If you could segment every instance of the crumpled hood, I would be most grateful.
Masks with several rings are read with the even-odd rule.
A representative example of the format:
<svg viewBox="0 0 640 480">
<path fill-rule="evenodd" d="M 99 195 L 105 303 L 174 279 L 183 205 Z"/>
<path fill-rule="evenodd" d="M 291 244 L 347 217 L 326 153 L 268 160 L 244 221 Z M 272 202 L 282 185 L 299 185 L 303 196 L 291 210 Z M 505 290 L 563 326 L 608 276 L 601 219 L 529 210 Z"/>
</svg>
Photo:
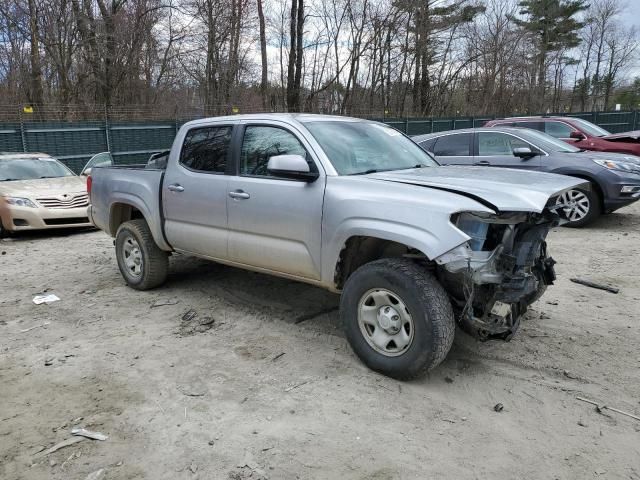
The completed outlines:
<svg viewBox="0 0 640 480">
<path fill-rule="evenodd" d="M 584 180 L 568 176 L 514 169 L 485 167 L 459 166 L 426 167 L 426 168 L 374 173 L 365 176 L 372 179 L 417 185 L 449 191 L 470 197 L 489 205 L 493 208 L 503 212 L 508 211 L 542 212 L 550 199 L 564 191 L 586 183 Z"/>
<path fill-rule="evenodd" d="M 86 184 L 82 177 L 75 176 L 17 181 L 10 181 L 0 182 L 0 195 L 20 197 L 24 197 L 32 199 L 39 197 L 75 193 L 86 193 Z"/>
<path fill-rule="evenodd" d="M 634 130 L 636 131 L 625 132 L 612 134 L 600 137 L 606 140 L 612 140 L 623 141 L 627 140 L 631 143 L 640 143 L 640 130 Z"/>
</svg>

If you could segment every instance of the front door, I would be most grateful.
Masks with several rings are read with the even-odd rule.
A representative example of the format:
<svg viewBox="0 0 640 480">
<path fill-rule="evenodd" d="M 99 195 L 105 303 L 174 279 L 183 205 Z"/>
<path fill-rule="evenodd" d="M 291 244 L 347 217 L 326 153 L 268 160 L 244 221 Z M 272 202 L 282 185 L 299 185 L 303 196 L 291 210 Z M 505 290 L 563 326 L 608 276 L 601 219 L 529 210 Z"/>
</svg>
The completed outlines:
<svg viewBox="0 0 640 480">
<path fill-rule="evenodd" d="M 187 132 L 176 164 L 173 159 L 164 177 L 162 196 L 165 215 L 165 233 L 168 241 L 175 249 L 224 260 L 227 256 L 227 205 L 228 179 L 227 170 L 230 165 L 230 149 L 233 127 L 228 124 L 193 128 Z"/>
<path fill-rule="evenodd" d="M 516 136 L 509 134 L 495 131 L 481 131 L 476 133 L 476 155 L 474 159 L 474 165 L 498 166 L 499 167 L 538 170 L 541 165 L 541 158 L 539 154 L 528 158 L 521 158 L 513 154 L 515 148 L 528 148 L 535 152 L 537 148 Z"/>
<path fill-rule="evenodd" d="M 301 137 L 291 130 L 276 126 L 256 123 L 245 126 L 238 161 L 238 175 L 229 177 L 227 197 L 229 234 L 229 258 L 237 263 L 310 279 L 320 279 L 321 225 L 325 178 L 322 168 L 312 158 L 309 147 Z M 320 177 L 312 183 L 275 177 L 267 171 L 267 163 L 272 155 L 297 154 L 306 157 L 312 171 L 319 171 Z"/>
</svg>

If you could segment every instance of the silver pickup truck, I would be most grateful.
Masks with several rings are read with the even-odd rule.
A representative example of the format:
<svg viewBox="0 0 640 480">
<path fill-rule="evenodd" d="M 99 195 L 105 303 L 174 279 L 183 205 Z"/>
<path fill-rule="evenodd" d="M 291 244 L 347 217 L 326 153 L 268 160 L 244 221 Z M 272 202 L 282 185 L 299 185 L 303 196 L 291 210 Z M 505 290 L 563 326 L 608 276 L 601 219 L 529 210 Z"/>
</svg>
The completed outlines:
<svg viewBox="0 0 640 480">
<path fill-rule="evenodd" d="M 548 256 L 545 240 L 550 228 L 562 222 L 562 206 L 555 205 L 558 195 L 584 182 L 570 177 L 517 170 L 439 166 L 431 156 L 398 131 L 383 124 L 360 119 L 304 114 L 265 114 L 211 118 L 189 122 L 182 127 L 164 161 L 158 155 L 149 165 L 94 168 L 88 181 L 90 196 L 89 218 L 96 226 L 114 237 L 118 267 L 129 286 L 141 290 L 157 287 L 166 280 L 171 252 L 186 253 L 229 265 L 303 281 L 341 294 L 340 313 L 347 338 L 356 354 L 371 368 L 397 378 L 413 378 L 441 363 L 452 345 L 456 324 L 480 339 L 511 339 L 528 307 L 554 280 L 553 260 Z"/>
</svg>

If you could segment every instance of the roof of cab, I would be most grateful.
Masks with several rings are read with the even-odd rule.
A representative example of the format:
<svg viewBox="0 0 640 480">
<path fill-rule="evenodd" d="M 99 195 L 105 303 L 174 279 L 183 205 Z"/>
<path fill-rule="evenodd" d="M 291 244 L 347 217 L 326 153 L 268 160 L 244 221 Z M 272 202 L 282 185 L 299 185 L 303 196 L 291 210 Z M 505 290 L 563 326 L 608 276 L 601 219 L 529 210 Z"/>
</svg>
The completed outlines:
<svg viewBox="0 0 640 480">
<path fill-rule="evenodd" d="M 373 122 L 372 120 L 335 115 L 314 114 L 306 113 L 255 113 L 251 114 L 240 114 L 205 118 L 189 121 L 184 125 L 192 125 L 205 124 L 212 121 L 219 122 L 230 121 L 265 120 L 282 121 L 290 123 L 301 123 L 313 121 L 329 121 L 352 122 Z"/>
<path fill-rule="evenodd" d="M 22 159 L 43 158 L 41 157 L 49 158 L 53 158 L 48 154 L 35 152 L 31 153 L 19 152 L 0 152 L 0 160 L 18 159 Z"/>
</svg>

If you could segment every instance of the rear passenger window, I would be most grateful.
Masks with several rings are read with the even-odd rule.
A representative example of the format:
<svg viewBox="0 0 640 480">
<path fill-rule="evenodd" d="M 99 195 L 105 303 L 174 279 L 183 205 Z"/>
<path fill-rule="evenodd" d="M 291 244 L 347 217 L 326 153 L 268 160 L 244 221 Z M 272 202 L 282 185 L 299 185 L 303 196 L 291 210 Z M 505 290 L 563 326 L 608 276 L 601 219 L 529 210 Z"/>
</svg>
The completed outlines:
<svg viewBox="0 0 640 480">
<path fill-rule="evenodd" d="M 545 127 L 545 133 L 546 133 L 556 138 L 570 138 L 570 136 L 572 129 L 570 126 L 561 122 L 550 121 L 544 123 Z"/>
<path fill-rule="evenodd" d="M 221 126 L 217 127 L 206 127 L 193 129 L 188 131 L 183 145 L 180 157 L 180 163 L 187 168 L 198 171 L 212 173 L 225 173 L 228 159 L 232 130 L 232 126 Z"/>
<path fill-rule="evenodd" d="M 471 156 L 470 149 L 471 139 L 472 135 L 468 133 L 464 133 L 462 134 L 455 134 L 438 137 L 433 149 L 433 153 L 437 156 Z"/>
</svg>

